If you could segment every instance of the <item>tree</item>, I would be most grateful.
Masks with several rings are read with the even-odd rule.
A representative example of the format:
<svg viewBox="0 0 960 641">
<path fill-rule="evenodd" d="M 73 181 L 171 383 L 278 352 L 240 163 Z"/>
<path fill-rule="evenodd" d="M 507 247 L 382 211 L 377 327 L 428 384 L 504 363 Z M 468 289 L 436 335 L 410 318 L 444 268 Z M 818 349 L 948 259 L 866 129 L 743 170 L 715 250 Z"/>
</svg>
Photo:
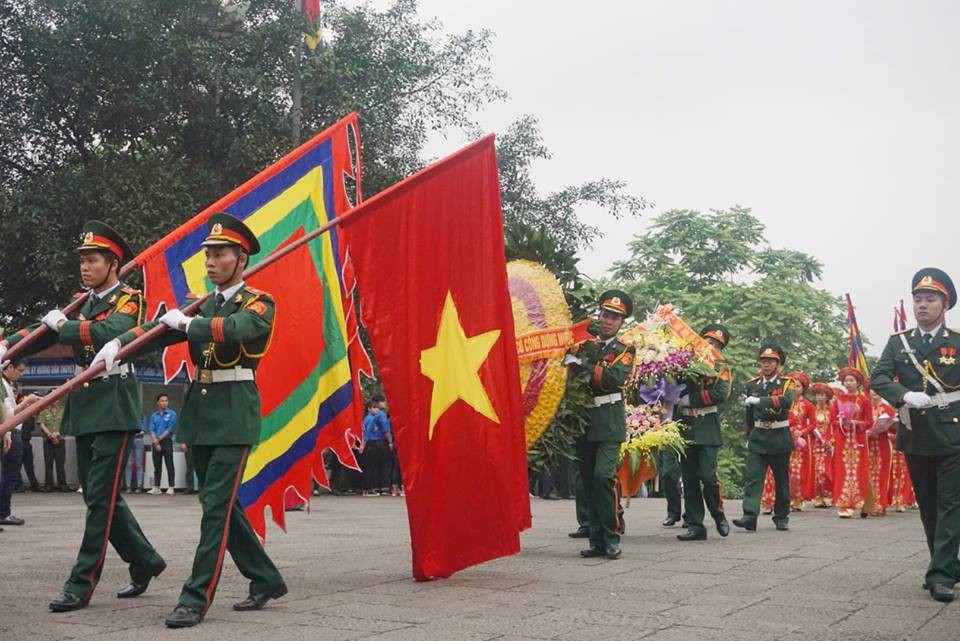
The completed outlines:
<svg viewBox="0 0 960 641">
<path fill-rule="evenodd" d="M 492 83 L 488 62 L 491 33 L 483 31 L 441 36 L 441 24 L 419 18 L 414 0 L 400 0 L 385 10 L 325 3 L 323 43 L 310 55 L 301 55 L 306 19 L 286 0 L 252 0 L 244 13 L 234 3 L 215 0 L 26 0 L 0 7 L 0 211 L 5 231 L 0 240 L 0 316 L 19 323 L 65 301 L 78 285 L 73 244 L 85 219 L 109 219 L 138 251 L 291 149 L 291 89 L 295 80 L 302 84 L 302 127 L 304 139 L 353 110 L 361 113 L 365 163 L 365 193 L 372 194 L 422 166 L 421 151 L 429 131 L 476 128 L 469 113 L 504 94 Z"/>
<path fill-rule="evenodd" d="M 635 298 L 637 318 L 642 318 L 659 304 L 671 303 L 680 310 L 684 318 L 695 330 L 709 322 L 722 322 L 729 327 L 733 339 L 724 351 L 735 375 L 733 395 L 722 416 L 725 446 L 721 451 L 720 473 L 725 493 L 737 495 L 742 487 L 742 470 L 745 453 L 742 395 L 743 383 L 758 373 L 757 356 L 761 340 L 776 340 L 787 353 L 786 371 L 803 370 L 815 380 L 832 380 L 838 368 L 846 363 L 846 309 L 841 299 L 815 286 L 823 267 L 816 259 L 801 252 L 769 247 L 764 236 L 764 227 L 748 208 L 736 207 L 705 213 L 689 210 L 670 210 L 656 217 L 648 231 L 629 242 L 630 258 L 615 263 L 611 278 Z"/>
</svg>

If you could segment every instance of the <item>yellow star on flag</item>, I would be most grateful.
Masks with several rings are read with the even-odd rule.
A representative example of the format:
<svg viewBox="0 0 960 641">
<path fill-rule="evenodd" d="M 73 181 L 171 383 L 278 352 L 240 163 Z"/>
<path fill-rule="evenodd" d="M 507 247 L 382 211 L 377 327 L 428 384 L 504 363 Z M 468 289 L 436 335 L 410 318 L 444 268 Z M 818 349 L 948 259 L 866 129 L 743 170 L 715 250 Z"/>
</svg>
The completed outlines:
<svg viewBox="0 0 960 641">
<path fill-rule="evenodd" d="M 501 332 L 498 328 L 469 338 L 465 335 L 452 294 L 448 290 L 442 312 L 435 345 L 421 351 L 420 361 L 422 373 L 433 381 L 428 439 L 432 439 L 433 430 L 440 417 L 460 398 L 480 414 L 494 422 L 500 423 L 478 373 Z"/>
</svg>

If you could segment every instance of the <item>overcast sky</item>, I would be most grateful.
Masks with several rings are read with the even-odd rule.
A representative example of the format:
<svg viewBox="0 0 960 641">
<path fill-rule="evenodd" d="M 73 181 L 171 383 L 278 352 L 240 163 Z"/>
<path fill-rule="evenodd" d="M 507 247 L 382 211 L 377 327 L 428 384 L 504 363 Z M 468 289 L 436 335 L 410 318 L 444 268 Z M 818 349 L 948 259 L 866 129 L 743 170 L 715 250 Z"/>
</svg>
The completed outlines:
<svg viewBox="0 0 960 641">
<path fill-rule="evenodd" d="M 610 262 L 626 256 L 626 241 L 644 228 L 654 214 L 672 208 L 708 209 L 747 205 L 766 226 L 771 245 L 810 252 L 824 264 L 823 287 L 836 294 L 851 293 L 861 325 L 878 354 L 891 327 L 893 306 L 909 295 L 909 280 L 919 266 L 940 266 L 960 282 L 960 217 L 955 207 L 960 197 L 960 38 L 960 2 L 771 2 L 665 1 L 421 0 L 421 15 L 438 17 L 448 31 L 489 28 L 497 34 L 492 48 L 494 77 L 510 99 L 477 115 L 486 130 L 499 132 L 523 112 L 537 115 L 553 158 L 535 166 L 535 177 L 545 191 L 597 177 L 619 178 L 657 206 L 638 221 L 616 222 L 593 210 L 583 216 L 608 234 L 581 258 L 585 273 L 602 276 Z M 454 149 L 463 141 L 457 135 L 430 150 L 438 155 Z"/>
</svg>

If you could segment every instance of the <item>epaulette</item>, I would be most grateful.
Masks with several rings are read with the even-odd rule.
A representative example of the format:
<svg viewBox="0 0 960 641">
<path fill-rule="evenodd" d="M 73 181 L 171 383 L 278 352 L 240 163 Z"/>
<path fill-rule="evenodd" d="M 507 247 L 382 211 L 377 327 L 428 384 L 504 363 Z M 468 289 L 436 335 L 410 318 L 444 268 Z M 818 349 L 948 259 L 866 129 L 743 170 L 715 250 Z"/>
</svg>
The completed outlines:
<svg viewBox="0 0 960 641">
<path fill-rule="evenodd" d="M 72 298 L 77 299 L 83 298 L 86 294 L 83 292 L 78 292 L 73 294 Z"/>
<path fill-rule="evenodd" d="M 757 376 L 753 378 L 752 378 L 747 381 L 749 383 L 754 383 L 760 381 L 761 376 Z"/>
<path fill-rule="evenodd" d="M 949 331 L 955 334 L 960 334 L 960 329 L 950 328 L 945 328 Z"/>
<path fill-rule="evenodd" d="M 249 286 L 244 286 L 244 290 L 252 294 L 257 295 L 267 295 L 267 293 L 261 290 L 256 289 Z"/>
<path fill-rule="evenodd" d="M 907 333 L 912 331 L 913 328 L 909 328 L 894 333 L 890 335 L 893 336 L 898 336 L 898 335 Z"/>
<path fill-rule="evenodd" d="M 191 292 L 188 292 L 185 297 L 185 299 L 190 300 L 196 300 L 200 298 L 200 296 L 195 293 Z"/>
<path fill-rule="evenodd" d="M 141 294 L 141 290 L 126 286 L 121 287 L 121 292 L 131 295 L 137 295 Z"/>
</svg>

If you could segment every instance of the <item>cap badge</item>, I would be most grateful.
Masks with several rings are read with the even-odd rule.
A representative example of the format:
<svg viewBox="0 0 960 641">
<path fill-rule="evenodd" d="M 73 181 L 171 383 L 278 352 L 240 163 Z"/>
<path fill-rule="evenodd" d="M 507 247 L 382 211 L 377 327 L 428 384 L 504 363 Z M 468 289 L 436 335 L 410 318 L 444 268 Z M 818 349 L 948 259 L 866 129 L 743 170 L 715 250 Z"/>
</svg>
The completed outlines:
<svg viewBox="0 0 960 641">
<path fill-rule="evenodd" d="M 90 243 L 94 240 L 94 235 L 92 231 L 87 231 L 89 232 L 86 232 L 83 238 L 83 242 L 86 243 Z"/>
<path fill-rule="evenodd" d="M 218 235 L 222 234 L 223 230 L 222 225 L 221 223 L 216 223 L 212 226 L 211 230 L 211 234 L 214 235 Z"/>
</svg>

